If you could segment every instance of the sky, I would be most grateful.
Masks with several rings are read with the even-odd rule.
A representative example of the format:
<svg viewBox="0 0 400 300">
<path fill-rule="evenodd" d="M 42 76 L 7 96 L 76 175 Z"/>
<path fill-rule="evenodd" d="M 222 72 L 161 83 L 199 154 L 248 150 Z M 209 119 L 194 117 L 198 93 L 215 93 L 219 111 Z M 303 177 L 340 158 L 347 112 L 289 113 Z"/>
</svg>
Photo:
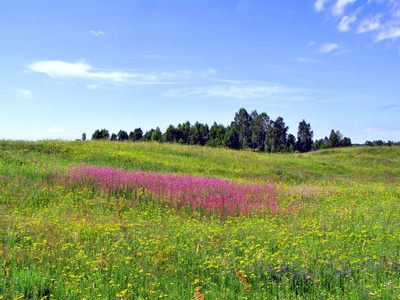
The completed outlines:
<svg viewBox="0 0 400 300">
<path fill-rule="evenodd" d="M 303 119 L 311 125 L 316 140 L 329 135 L 332 129 L 338 130 L 355 143 L 363 143 L 368 140 L 400 141 L 400 0 L 157 0 L 120 0 L 116 1 L 90 0 L 51 1 L 47 0 L 2 0 L 0 7 L 0 139 L 31 140 L 59 139 L 64 140 L 80 139 L 84 131 L 89 139 L 96 130 L 106 128 L 112 134 L 122 129 L 128 132 L 140 127 L 144 132 L 158 126 L 163 132 L 171 124 L 175 126 L 183 122 L 229 125 L 240 108 L 260 113 L 265 112 L 273 120 L 281 116 L 292 134 L 296 136 L 299 124 Z"/>
</svg>

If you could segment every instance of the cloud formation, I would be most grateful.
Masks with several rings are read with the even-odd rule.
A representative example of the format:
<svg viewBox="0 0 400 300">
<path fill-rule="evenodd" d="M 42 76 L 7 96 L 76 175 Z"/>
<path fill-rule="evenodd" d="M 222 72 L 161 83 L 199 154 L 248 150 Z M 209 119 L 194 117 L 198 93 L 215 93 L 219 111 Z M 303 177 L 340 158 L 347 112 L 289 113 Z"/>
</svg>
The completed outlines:
<svg viewBox="0 0 400 300">
<path fill-rule="evenodd" d="M 357 15 L 360 11 L 360 9 L 356 10 L 352 15 L 348 16 L 343 16 L 338 26 L 338 30 L 343 32 L 351 30 L 350 29 L 350 24 L 355 22 L 357 18 Z"/>
<path fill-rule="evenodd" d="M 98 37 L 105 35 L 104 34 L 104 32 L 102 31 L 98 31 L 90 30 L 90 33 L 95 36 Z"/>
<path fill-rule="evenodd" d="M 324 11 L 326 6 L 329 6 L 327 8 L 335 18 L 341 17 L 337 27 L 339 31 L 346 32 L 351 30 L 350 25 L 355 22 L 356 34 L 370 33 L 374 42 L 379 42 L 385 40 L 396 40 L 400 35 L 400 0 L 386 0 L 388 1 L 374 0 L 363 1 L 357 0 L 316 0 L 314 3 L 314 10 L 318 12 Z M 362 10 L 367 12 L 362 18 L 358 18 L 358 15 Z M 349 10 L 353 7 L 353 11 L 349 11 L 345 16 L 344 14 L 348 6 Z M 374 15 L 367 13 L 372 11 L 375 13 Z M 382 10 L 377 13 L 377 9 Z M 350 4 L 355 4 L 351 6 Z"/>
<path fill-rule="evenodd" d="M 190 88 L 171 90 L 167 93 L 167 96 L 174 97 L 194 97 L 196 96 L 202 98 L 220 98 L 243 99 L 250 99 L 263 98 L 267 100 L 279 100 L 304 101 L 310 99 L 312 91 L 307 89 L 302 88 L 288 87 L 283 85 L 255 83 L 249 83 L 245 84 L 219 85 L 214 85 L 194 88 Z"/>
<path fill-rule="evenodd" d="M 327 53 L 331 52 L 336 49 L 339 48 L 339 45 L 335 43 L 328 43 L 324 44 L 317 50 L 322 53 Z"/>
<path fill-rule="evenodd" d="M 314 9 L 318 12 L 323 11 L 324 9 L 324 7 L 325 3 L 329 1 L 330 0 L 316 0 L 314 4 Z"/>
<path fill-rule="evenodd" d="M 377 42 L 387 39 L 395 39 L 399 37 L 400 37 L 400 26 L 398 25 L 386 25 L 374 38 L 374 40 Z"/>
<path fill-rule="evenodd" d="M 357 33 L 363 33 L 377 30 L 381 27 L 380 20 L 382 18 L 382 14 L 377 14 L 377 15 L 371 18 L 365 18 L 359 25 L 357 29 Z"/>
<path fill-rule="evenodd" d="M 137 72 L 107 71 L 95 69 L 87 63 L 83 62 L 77 62 L 73 63 L 60 61 L 38 61 L 27 65 L 28 69 L 34 72 L 43 73 L 52 78 L 73 78 L 93 80 L 97 82 L 96 84 L 85 85 L 89 88 L 93 89 L 101 85 L 99 83 L 115 83 L 148 84 L 165 84 L 176 83 L 177 80 L 188 77 L 191 73 L 190 71 L 162 72 L 139 73 Z M 212 68 L 205 72 L 208 74 L 215 72 Z"/>
<path fill-rule="evenodd" d="M 94 70 L 88 63 L 78 62 L 72 63 L 60 61 L 38 61 L 27 66 L 32 71 L 46 74 L 47 75 L 52 78 L 73 77 L 93 79 L 104 79 L 114 81 L 123 81 L 124 79 L 132 77 L 132 75 L 128 73 L 120 72 L 101 72 Z"/>
<path fill-rule="evenodd" d="M 32 98 L 33 96 L 32 92 L 30 90 L 24 89 L 20 89 L 12 88 L 16 91 L 17 95 L 18 96 L 24 98 Z"/>
<path fill-rule="evenodd" d="M 332 14 L 335 16 L 339 16 L 343 14 L 346 6 L 352 3 L 356 2 L 356 0 L 337 0 L 335 4 L 333 6 L 331 10 Z"/>
<path fill-rule="evenodd" d="M 391 136 L 395 136 L 400 135 L 400 129 L 396 129 L 380 128 L 372 128 L 370 127 L 363 130 L 367 133 L 374 133 L 380 136 L 387 135 Z"/>
</svg>

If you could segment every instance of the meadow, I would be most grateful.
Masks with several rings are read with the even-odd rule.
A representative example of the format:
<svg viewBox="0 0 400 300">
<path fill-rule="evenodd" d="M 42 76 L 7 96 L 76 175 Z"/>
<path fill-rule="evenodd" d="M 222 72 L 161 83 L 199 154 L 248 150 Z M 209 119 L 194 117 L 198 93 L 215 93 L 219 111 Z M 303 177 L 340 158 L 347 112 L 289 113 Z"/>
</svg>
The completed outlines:
<svg viewBox="0 0 400 300">
<path fill-rule="evenodd" d="M 94 141 L 43 141 L 35 142 L 2 140 L 0 144 L 0 251 L 3 261 L 0 271 L 0 299 L 299 299 L 398 299 L 400 295 L 400 146 L 335 148 L 302 154 L 270 154 L 161 143 Z"/>
</svg>

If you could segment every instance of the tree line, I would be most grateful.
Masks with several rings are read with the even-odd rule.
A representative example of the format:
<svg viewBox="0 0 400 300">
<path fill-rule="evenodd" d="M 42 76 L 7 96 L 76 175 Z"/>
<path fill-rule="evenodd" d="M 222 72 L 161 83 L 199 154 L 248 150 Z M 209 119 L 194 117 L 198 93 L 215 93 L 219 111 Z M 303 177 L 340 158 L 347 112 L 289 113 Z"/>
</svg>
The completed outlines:
<svg viewBox="0 0 400 300">
<path fill-rule="evenodd" d="M 216 147 L 226 147 L 232 149 L 250 149 L 254 151 L 271 153 L 292 152 L 297 151 L 301 153 L 325 148 L 344 147 L 352 146 L 351 139 L 342 135 L 339 130 L 332 130 L 329 136 L 319 140 L 313 141 L 313 132 L 310 124 L 303 119 L 298 126 L 297 138 L 288 132 L 288 127 L 281 116 L 273 120 L 264 112 L 260 114 L 255 110 L 249 114 L 243 107 L 235 114 L 233 122 L 227 126 L 214 122 L 210 128 L 207 124 L 197 122 L 192 125 L 189 121 L 175 126 L 170 124 L 164 133 L 157 127 L 144 133 L 141 128 L 136 128 L 128 134 L 125 130 L 120 130 L 117 134 L 113 133 L 110 135 L 109 131 L 105 129 L 95 131 L 92 136 L 92 140 L 96 140 L 103 139 L 115 141 L 152 141 Z M 85 132 L 82 136 L 82 140 L 86 140 Z"/>
</svg>

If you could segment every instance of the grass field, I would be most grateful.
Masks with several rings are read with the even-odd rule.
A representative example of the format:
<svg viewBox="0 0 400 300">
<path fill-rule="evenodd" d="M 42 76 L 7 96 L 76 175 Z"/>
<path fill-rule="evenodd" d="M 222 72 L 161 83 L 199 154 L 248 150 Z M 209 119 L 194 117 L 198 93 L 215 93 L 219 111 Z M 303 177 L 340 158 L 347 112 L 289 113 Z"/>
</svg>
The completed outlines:
<svg viewBox="0 0 400 300">
<path fill-rule="evenodd" d="M 400 147 L 369 147 L 334 149 L 298 154 L 269 154 L 170 144 L 147 143 L 42 141 L 38 142 L 0 141 L 0 252 L 3 258 L 0 274 L 0 299 L 204 299 L 396 299 L 400 298 Z"/>
</svg>

